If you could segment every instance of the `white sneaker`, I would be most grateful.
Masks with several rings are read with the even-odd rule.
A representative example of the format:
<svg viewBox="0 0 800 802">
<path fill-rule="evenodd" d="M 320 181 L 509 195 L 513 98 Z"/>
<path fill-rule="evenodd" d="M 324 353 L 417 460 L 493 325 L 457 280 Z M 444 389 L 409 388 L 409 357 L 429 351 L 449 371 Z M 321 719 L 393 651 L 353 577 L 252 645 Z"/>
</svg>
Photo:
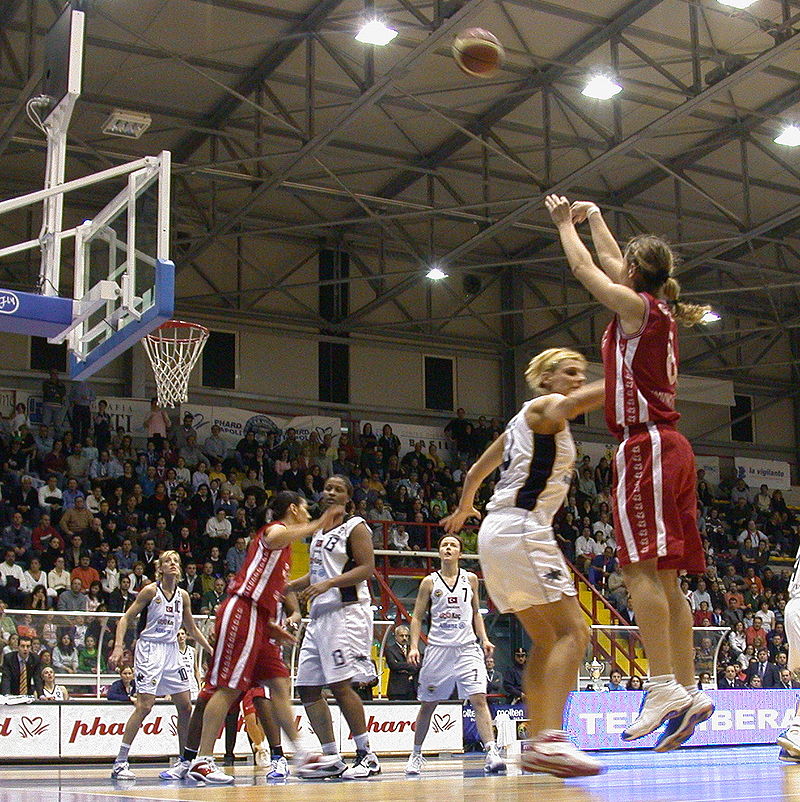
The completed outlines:
<svg viewBox="0 0 800 802">
<path fill-rule="evenodd" d="M 791 756 L 796 757 L 800 757 L 800 725 L 796 724 L 791 724 L 788 728 L 779 735 L 777 739 L 777 744 Z"/>
<path fill-rule="evenodd" d="M 301 778 L 306 779 L 316 779 L 340 777 L 347 769 L 347 765 L 342 760 L 339 754 L 332 755 L 319 755 L 311 756 L 309 760 L 306 756 L 305 762 L 298 764 L 297 756 L 293 761 L 296 775 Z"/>
<path fill-rule="evenodd" d="M 229 784 L 234 782 L 234 777 L 226 773 L 216 766 L 214 759 L 210 757 L 197 757 L 192 762 L 187 772 L 188 777 L 198 782 L 203 782 L 207 784 Z"/>
<path fill-rule="evenodd" d="M 405 770 L 405 775 L 414 776 L 420 775 L 426 761 L 422 753 L 412 752 L 408 759 Z"/>
<path fill-rule="evenodd" d="M 266 775 L 267 779 L 277 780 L 278 779 L 284 779 L 288 777 L 290 773 L 288 762 L 284 756 L 280 756 L 271 760 L 269 770 Z"/>
<path fill-rule="evenodd" d="M 348 767 L 341 775 L 343 779 L 366 779 L 381 772 L 381 768 L 380 763 L 376 755 L 372 752 L 358 753 L 357 751 L 356 759 L 352 766 Z"/>
<path fill-rule="evenodd" d="M 114 762 L 111 773 L 111 779 L 118 780 L 131 780 L 135 779 L 135 775 L 131 770 L 128 761 L 122 762 Z"/>
<path fill-rule="evenodd" d="M 269 768 L 272 763 L 270 753 L 268 750 L 256 748 L 254 755 L 254 765 L 261 768 Z"/>
<path fill-rule="evenodd" d="M 604 766 L 593 758 L 580 750 L 569 740 L 567 733 L 557 730 L 545 730 L 533 739 L 522 743 L 521 764 L 523 771 L 538 773 L 542 772 L 563 778 L 598 775 L 605 770 Z"/>
<path fill-rule="evenodd" d="M 182 780 L 186 778 L 190 765 L 190 761 L 178 758 L 171 767 L 159 773 L 160 779 L 167 780 Z"/>
<path fill-rule="evenodd" d="M 485 773 L 498 773 L 506 770 L 506 762 L 500 754 L 496 745 L 486 751 L 484 770 Z"/>
<path fill-rule="evenodd" d="M 682 714 L 670 719 L 664 731 L 659 738 L 654 748 L 654 752 L 667 752 L 676 749 L 691 738 L 698 724 L 710 718 L 714 714 L 715 706 L 710 697 L 698 690 L 696 693 L 690 694 L 692 701 L 690 705 Z M 798 743 L 797 748 L 800 753 L 800 728 L 798 728 Z"/>
<path fill-rule="evenodd" d="M 659 728 L 665 721 L 682 715 L 692 705 L 692 698 L 685 688 L 676 681 L 672 681 L 655 683 L 651 682 L 645 682 L 645 693 L 638 717 L 622 734 L 622 740 L 627 741 L 635 740 L 645 736 Z"/>
<path fill-rule="evenodd" d="M 779 760 L 783 761 L 783 762 L 796 764 L 800 763 L 800 756 L 796 756 L 790 753 L 784 748 L 781 748 L 779 755 Z"/>
</svg>

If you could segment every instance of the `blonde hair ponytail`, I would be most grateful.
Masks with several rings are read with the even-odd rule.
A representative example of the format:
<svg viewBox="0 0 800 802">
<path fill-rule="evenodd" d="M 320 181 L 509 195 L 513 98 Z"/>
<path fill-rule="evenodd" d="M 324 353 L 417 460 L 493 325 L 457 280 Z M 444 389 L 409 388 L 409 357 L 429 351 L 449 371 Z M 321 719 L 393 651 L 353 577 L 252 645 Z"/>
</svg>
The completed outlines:
<svg viewBox="0 0 800 802">
<path fill-rule="evenodd" d="M 680 284 L 676 279 L 670 276 L 665 282 L 662 287 L 662 293 L 667 300 L 670 301 L 675 319 L 683 325 L 688 327 L 693 326 L 701 322 L 706 313 L 711 311 L 710 306 L 706 305 L 691 304 L 680 302 Z"/>
<path fill-rule="evenodd" d="M 530 388 L 537 393 L 543 393 L 542 380 L 544 374 L 556 370 L 560 362 L 568 359 L 578 361 L 585 369 L 587 362 L 583 355 L 570 349 L 562 348 L 550 348 L 542 352 L 531 359 L 525 372 L 525 378 Z"/>
</svg>

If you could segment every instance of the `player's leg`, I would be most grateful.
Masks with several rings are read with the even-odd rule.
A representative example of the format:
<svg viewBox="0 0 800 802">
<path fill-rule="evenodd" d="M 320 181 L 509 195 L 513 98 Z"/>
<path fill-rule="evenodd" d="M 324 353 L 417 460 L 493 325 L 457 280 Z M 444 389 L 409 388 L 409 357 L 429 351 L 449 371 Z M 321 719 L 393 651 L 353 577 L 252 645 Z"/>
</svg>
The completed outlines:
<svg viewBox="0 0 800 802">
<path fill-rule="evenodd" d="M 356 748 L 356 758 L 354 764 L 343 773 L 342 777 L 348 779 L 362 779 L 380 773 L 381 767 L 376 755 L 372 752 L 370 747 L 363 702 L 353 688 L 352 678 L 336 683 L 332 683 L 329 687 L 337 702 L 342 714 L 350 729 Z"/>
<path fill-rule="evenodd" d="M 800 681 L 800 598 L 793 598 L 787 603 L 784 612 L 784 624 L 789 649 L 788 654 L 788 667 L 791 673 L 792 682 Z M 797 701 L 794 717 L 786 730 L 779 735 L 777 743 L 781 748 L 780 759 L 792 762 L 800 762 L 800 694 Z"/>
<path fill-rule="evenodd" d="M 187 736 L 192 713 L 191 691 L 187 691 L 171 695 L 177 711 L 177 722 L 176 726 L 179 744 L 179 754 L 182 754 L 187 742 Z"/>
<path fill-rule="evenodd" d="M 225 722 L 231 707 L 237 705 L 243 692 L 235 688 L 223 687 L 218 687 L 207 704 L 203 716 L 202 732 L 197 756 L 192 762 L 187 773 L 189 777 L 197 781 L 212 784 L 225 784 L 233 782 L 233 776 L 225 774 L 214 762 L 214 745 Z"/>
<path fill-rule="evenodd" d="M 280 727 L 276 721 L 271 699 L 259 695 L 253 697 L 252 703 L 257 721 L 264 734 L 264 741 L 257 747 L 256 758 L 256 763 L 267 769 L 267 779 L 285 779 L 289 774 L 289 767 L 283 751 Z"/>
<path fill-rule="evenodd" d="M 112 779 L 126 780 L 136 778 L 129 766 L 128 756 L 131 746 L 144 721 L 151 711 L 156 697 L 151 694 L 139 692 L 136 698 L 134 709 L 126 723 L 121 744 L 113 765 L 111 775 Z"/>
<path fill-rule="evenodd" d="M 202 732 L 203 718 L 206 705 L 211 694 L 205 695 L 205 688 L 199 695 L 192 710 L 186 731 L 185 742 L 178 759 L 170 768 L 160 772 L 159 777 L 164 780 L 181 780 L 186 777 L 190 764 L 197 756 Z"/>
<path fill-rule="evenodd" d="M 523 678 L 527 714 L 534 736 L 526 743 L 522 758 L 522 767 L 532 771 L 543 771 L 562 777 L 592 775 L 600 773 L 604 767 L 593 758 L 577 749 L 563 730 L 563 716 L 569 693 L 574 689 L 574 681 L 585 654 L 589 634 L 575 595 L 568 595 L 555 602 L 530 607 L 515 613 L 532 641 L 532 649 Z"/>
</svg>

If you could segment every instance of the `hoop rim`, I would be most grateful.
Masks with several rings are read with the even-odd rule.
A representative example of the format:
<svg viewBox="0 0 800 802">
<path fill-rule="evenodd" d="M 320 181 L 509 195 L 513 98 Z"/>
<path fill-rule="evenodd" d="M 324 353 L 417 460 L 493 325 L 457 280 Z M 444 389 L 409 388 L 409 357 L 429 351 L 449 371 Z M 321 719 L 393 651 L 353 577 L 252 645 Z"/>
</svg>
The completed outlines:
<svg viewBox="0 0 800 802">
<path fill-rule="evenodd" d="M 170 331 L 183 331 L 189 334 L 187 341 L 194 338 L 203 339 L 207 338 L 210 332 L 208 328 L 202 325 L 197 323 L 173 319 L 165 322 L 146 335 L 143 339 L 155 342 L 163 342 L 166 334 Z"/>
<path fill-rule="evenodd" d="M 161 329 L 180 328 L 191 328 L 200 330 L 206 332 L 210 330 L 201 324 L 177 319 L 172 319 L 163 323 L 155 329 L 153 334 Z"/>
</svg>

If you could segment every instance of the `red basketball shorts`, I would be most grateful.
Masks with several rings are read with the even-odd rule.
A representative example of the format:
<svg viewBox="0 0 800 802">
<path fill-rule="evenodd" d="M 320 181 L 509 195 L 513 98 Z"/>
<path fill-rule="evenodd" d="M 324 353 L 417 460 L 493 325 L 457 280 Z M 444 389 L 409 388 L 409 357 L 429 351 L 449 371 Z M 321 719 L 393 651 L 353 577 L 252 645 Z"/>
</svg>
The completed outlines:
<svg viewBox="0 0 800 802">
<path fill-rule="evenodd" d="M 249 599 L 232 595 L 217 610 L 215 625 L 216 642 L 213 657 L 206 676 L 206 685 L 214 688 L 227 687 L 246 692 L 255 686 L 269 679 L 289 676 L 289 671 L 282 658 L 279 646 L 270 640 L 267 630 L 268 617 Z"/>
<path fill-rule="evenodd" d="M 620 444 L 615 457 L 612 496 L 615 535 L 618 549 L 617 556 L 621 565 L 657 558 L 659 569 L 684 569 L 691 573 L 704 573 L 705 560 L 697 524 L 696 477 L 694 455 L 690 444 L 675 428 L 651 423 L 635 427 Z"/>
</svg>

